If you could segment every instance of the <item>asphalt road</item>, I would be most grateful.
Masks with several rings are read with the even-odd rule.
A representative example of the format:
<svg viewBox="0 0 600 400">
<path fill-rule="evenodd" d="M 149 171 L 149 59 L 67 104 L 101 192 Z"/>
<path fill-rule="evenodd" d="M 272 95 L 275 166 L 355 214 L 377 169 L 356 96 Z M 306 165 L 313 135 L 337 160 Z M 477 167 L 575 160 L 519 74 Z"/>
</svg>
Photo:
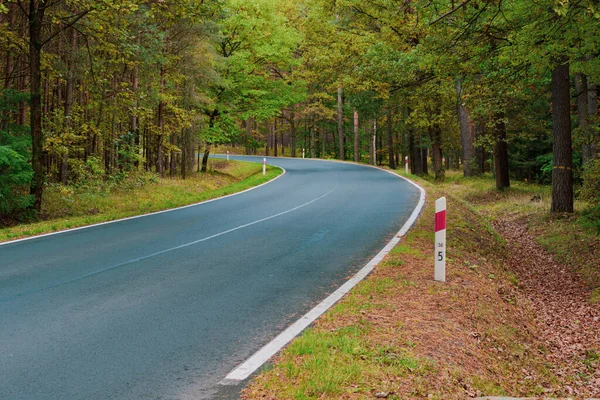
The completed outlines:
<svg viewBox="0 0 600 400">
<path fill-rule="evenodd" d="M 241 387 L 223 388 L 218 383 L 229 372 L 356 272 L 387 243 L 406 221 L 420 198 L 416 187 L 385 172 L 373 168 L 333 162 L 270 158 L 268 163 L 284 167 L 288 173 L 273 182 L 245 193 L 187 208 L 0 246 L 0 400 L 24 399 L 187 399 L 235 397 Z"/>
</svg>

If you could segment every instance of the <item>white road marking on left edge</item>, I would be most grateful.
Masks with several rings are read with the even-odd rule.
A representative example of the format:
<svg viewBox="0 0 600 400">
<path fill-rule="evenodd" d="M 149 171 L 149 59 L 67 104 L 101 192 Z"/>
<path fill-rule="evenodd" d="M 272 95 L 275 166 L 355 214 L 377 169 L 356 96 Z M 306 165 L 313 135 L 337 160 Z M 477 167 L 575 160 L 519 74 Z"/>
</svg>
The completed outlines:
<svg viewBox="0 0 600 400">
<path fill-rule="evenodd" d="M 144 256 L 133 259 L 96 271 L 65 281 L 49 286 L 0 298 L 0 303 L 11 299 L 57 287 L 66 284 L 92 276 L 133 263 L 148 259 L 160 255 L 196 244 L 213 239 L 226 234 L 281 216 L 292 212 L 307 206 L 325 197 L 333 192 L 335 187 L 328 192 L 312 200 L 282 212 L 245 224 L 227 230 L 210 236 L 187 243 L 157 252 Z"/>
</svg>

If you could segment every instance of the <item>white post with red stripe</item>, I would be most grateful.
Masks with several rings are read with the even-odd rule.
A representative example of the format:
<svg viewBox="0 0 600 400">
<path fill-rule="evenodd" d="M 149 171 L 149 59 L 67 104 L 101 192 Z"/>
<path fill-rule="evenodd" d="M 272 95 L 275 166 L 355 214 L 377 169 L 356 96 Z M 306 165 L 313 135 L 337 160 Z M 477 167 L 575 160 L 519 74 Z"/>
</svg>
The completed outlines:
<svg viewBox="0 0 600 400">
<path fill-rule="evenodd" d="M 435 256 L 434 279 L 437 281 L 445 282 L 446 268 L 446 198 L 443 197 L 435 201 Z"/>
<path fill-rule="evenodd" d="M 408 156 L 405 156 L 405 173 L 408 174 L 409 172 L 409 160 Z"/>
<path fill-rule="evenodd" d="M 266 158 L 263 158 L 263 175 L 266 175 L 266 165 L 267 161 Z"/>
<path fill-rule="evenodd" d="M 305 156 L 305 150 L 303 147 L 302 152 L 302 157 L 304 160 Z"/>
</svg>

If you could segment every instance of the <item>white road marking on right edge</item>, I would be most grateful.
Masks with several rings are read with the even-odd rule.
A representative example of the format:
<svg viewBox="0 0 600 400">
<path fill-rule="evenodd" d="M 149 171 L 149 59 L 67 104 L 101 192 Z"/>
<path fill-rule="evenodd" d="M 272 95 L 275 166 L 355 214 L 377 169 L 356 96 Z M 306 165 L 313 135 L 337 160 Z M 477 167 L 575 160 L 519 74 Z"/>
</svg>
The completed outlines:
<svg viewBox="0 0 600 400">
<path fill-rule="evenodd" d="M 370 273 L 381 261 L 398 243 L 416 221 L 425 203 L 425 192 L 423 188 L 406 178 L 387 170 L 383 170 L 407 181 L 417 188 L 420 192 L 420 200 L 409 218 L 401 229 L 387 245 L 356 274 L 349 280 L 319 304 L 255 353 L 248 359 L 233 370 L 219 383 L 222 385 L 236 385 L 247 378 L 278 352 L 299 334 L 330 308 Z"/>
</svg>

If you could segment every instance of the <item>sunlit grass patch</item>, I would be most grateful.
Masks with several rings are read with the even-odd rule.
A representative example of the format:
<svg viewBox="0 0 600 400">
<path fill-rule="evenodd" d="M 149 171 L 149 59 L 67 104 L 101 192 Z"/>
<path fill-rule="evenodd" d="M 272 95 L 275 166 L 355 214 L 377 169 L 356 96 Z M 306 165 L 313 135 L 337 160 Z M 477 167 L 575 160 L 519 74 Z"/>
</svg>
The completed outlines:
<svg viewBox="0 0 600 400">
<path fill-rule="evenodd" d="M 109 183 L 98 187 L 89 187 L 79 188 L 71 186 L 53 185 L 46 188 L 42 212 L 42 221 L 8 227 L 0 230 L 0 241 L 8 240 L 124 218 L 196 203 L 239 192 L 269 181 L 281 173 L 281 169 L 268 166 L 266 176 L 262 175 L 262 164 L 233 161 L 220 161 L 210 160 L 209 173 L 193 173 L 187 179 L 175 178 L 159 178 L 154 174 L 133 174 L 118 184 Z"/>
</svg>

